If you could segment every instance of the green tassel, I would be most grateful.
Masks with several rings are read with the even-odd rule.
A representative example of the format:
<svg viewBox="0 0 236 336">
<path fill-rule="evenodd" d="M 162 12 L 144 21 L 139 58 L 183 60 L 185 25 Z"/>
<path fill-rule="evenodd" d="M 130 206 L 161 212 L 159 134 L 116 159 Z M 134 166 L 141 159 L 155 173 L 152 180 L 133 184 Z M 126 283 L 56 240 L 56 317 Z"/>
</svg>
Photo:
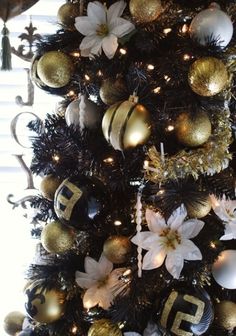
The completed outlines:
<svg viewBox="0 0 236 336">
<path fill-rule="evenodd" d="M 1 53 L 2 65 L 1 70 L 10 70 L 12 69 L 11 56 L 11 48 L 10 41 L 8 35 L 9 35 L 9 31 L 4 22 L 4 26 L 2 32 L 2 48 Z"/>
</svg>

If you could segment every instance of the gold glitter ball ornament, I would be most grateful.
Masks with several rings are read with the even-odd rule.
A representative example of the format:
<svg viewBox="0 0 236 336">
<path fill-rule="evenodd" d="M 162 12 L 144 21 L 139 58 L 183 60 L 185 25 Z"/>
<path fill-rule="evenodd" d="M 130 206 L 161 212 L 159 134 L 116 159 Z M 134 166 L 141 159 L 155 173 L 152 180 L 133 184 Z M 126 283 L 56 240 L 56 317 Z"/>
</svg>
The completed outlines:
<svg viewBox="0 0 236 336">
<path fill-rule="evenodd" d="M 113 324 L 110 320 L 105 319 L 101 319 L 94 322 L 92 326 L 90 328 L 88 332 L 88 336 L 122 336 L 122 333 L 117 324 Z"/>
<path fill-rule="evenodd" d="M 106 105 L 110 105 L 110 106 L 120 101 L 122 101 L 128 98 L 128 94 L 126 86 L 124 81 L 120 78 L 115 79 L 111 78 L 107 78 L 109 79 L 104 80 L 101 86 L 100 91 L 100 95 L 101 99 Z"/>
<path fill-rule="evenodd" d="M 46 175 L 42 180 L 40 184 L 40 190 L 43 196 L 44 197 L 49 200 L 52 201 L 53 201 L 55 193 L 62 181 L 58 178 L 52 175 Z"/>
<path fill-rule="evenodd" d="M 102 121 L 102 127 L 103 133 L 107 141 L 112 145 L 114 149 L 118 150 L 122 150 L 135 147 L 138 145 L 144 144 L 148 139 L 151 133 L 151 126 L 150 115 L 147 109 L 142 105 L 137 103 L 136 97 L 131 96 L 130 99 L 113 105 L 106 111 Z"/>
<path fill-rule="evenodd" d="M 181 113 L 177 118 L 175 128 L 175 133 L 177 138 L 180 143 L 188 147 L 197 147 L 203 145 L 209 138 L 211 134 L 212 129 L 210 120 L 206 112 L 202 111 L 197 111 L 194 115 L 186 112 Z"/>
<path fill-rule="evenodd" d="M 215 309 L 215 320 L 217 324 L 221 326 L 225 329 L 229 331 L 233 331 L 234 328 L 236 328 L 236 303 L 235 303 L 231 301 L 221 301 L 220 303 L 216 304 Z"/>
<path fill-rule="evenodd" d="M 3 323 L 3 327 L 6 333 L 13 336 L 17 334 L 16 333 L 22 330 L 22 327 L 25 316 L 24 314 L 18 311 L 12 311 L 5 316 Z"/>
<path fill-rule="evenodd" d="M 51 323 L 56 321 L 60 319 L 65 312 L 66 298 L 66 292 L 55 288 L 50 289 L 46 289 L 37 281 L 36 281 L 28 287 L 25 291 L 26 298 L 25 307 L 27 314 L 33 319 L 38 322 L 43 323 Z"/>
<path fill-rule="evenodd" d="M 131 249 L 131 243 L 128 237 L 119 235 L 115 235 L 117 236 L 112 236 L 107 239 L 104 244 L 103 248 L 103 252 L 107 259 L 111 261 L 112 263 L 116 264 L 120 264 L 126 262 Z"/>
<path fill-rule="evenodd" d="M 45 226 L 42 231 L 41 236 L 41 242 L 43 246 L 48 252 L 53 253 L 60 254 L 58 253 L 63 253 L 71 249 L 74 243 L 75 239 L 75 231 L 70 227 L 61 223 L 60 221 L 53 221 Z"/>
<path fill-rule="evenodd" d="M 48 86 L 52 88 L 60 88 L 66 86 L 70 81 L 73 73 L 74 67 L 72 61 L 70 57 L 64 53 L 59 51 L 51 51 L 45 53 L 39 60 L 37 64 L 37 74 L 43 83 Z"/>
<path fill-rule="evenodd" d="M 224 64 L 221 60 L 213 57 L 205 57 L 197 60 L 191 65 L 189 70 L 188 77 L 188 81 L 191 88 L 194 92 L 201 96 L 210 97 L 215 95 L 221 92 L 226 86 L 229 78 L 226 66 Z"/>
<path fill-rule="evenodd" d="M 129 4 L 130 13 L 135 20 L 140 23 L 148 23 L 153 21 L 156 20 L 163 10 L 160 0 L 147 0 L 149 1 L 141 0 L 131 0 Z"/>
<path fill-rule="evenodd" d="M 79 16 L 80 14 L 80 7 L 79 3 L 77 3 L 67 2 L 60 7 L 57 14 L 57 18 L 59 22 L 70 29 L 75 29 L 74 25 L 75 21 L 75 18 Z"/>
<path fill-rule="evenodd" d="M 186 207 L 188 215 L 191 218 L 202 218 L 206 216 L 211 210 L 211 201 L 209 195 L 204 195 L 199 198 L 200 199 L 194 200 L 190 200 L 192 201 L 188 204 L 186 204 Z"/>
</svg>

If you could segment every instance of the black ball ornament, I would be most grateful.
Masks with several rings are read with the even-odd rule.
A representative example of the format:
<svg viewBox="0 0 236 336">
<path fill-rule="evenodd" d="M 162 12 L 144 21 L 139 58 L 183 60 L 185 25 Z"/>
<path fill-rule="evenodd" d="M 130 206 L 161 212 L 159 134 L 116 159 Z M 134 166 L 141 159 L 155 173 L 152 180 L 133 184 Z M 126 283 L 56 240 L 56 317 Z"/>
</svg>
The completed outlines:
<svg viewBox="0 0 236 336">
<path fill-rule="evenodd" d="M 209 328 L 214 318 L 213 307 L 209 296 L 206 291 L 201 288 L 184 286 L 182 285 L 179 289 L 171 288 L 166 291 L 160 301 L 159 309 L 157 314 L 158 318 L 158 323 L 170 333 L 170 335 L 179 336 L 183 336 L 187 335 L 191 336 L 198 335 L 203 335 Z"/>
<path fill-rule="evenodd" d="M 58 217 L 64 224 L 68 224 L 78 228 L 83 229 L 85 225 L 90 223 L 99 218 L 100 215 L 104 214 L 107 202 L 107 198 L 104 187 L 101 181 L 94 177 L 88 177 L 83 175 L 79 175 L 81 176 L 72 177 L 65 179 L 56 191 L 54 201 L 54 208 L 56 213 Z"/>
</svg>

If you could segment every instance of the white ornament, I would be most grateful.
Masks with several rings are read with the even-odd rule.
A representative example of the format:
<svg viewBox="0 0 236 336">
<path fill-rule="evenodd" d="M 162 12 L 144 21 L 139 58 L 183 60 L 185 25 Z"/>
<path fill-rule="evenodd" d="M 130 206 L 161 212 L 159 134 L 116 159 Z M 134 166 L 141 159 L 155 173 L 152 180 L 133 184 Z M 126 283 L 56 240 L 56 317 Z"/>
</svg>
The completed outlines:
<svg viewBox="0 0 236 336">
<path fill-rule="evenodd" d="M 226 47 L 229 43 L 233 35 L 233 25 L 231 20 L 229 16 L 224 12 L 220 8 L 216 3 L 212 3 L 208 9 L 202 11 L 196 15 L 192 21 L 189 29 L 191 38 L 198 41 L 198 43 L 204 46 L 208 45 L 212 41 L 216 41 L 216 45 L 222 48 Z"/>
<path fill-rule="evenodd" d="M 133 237 L 131 241 L 135 244 L 142 247 L 143 249 L 148 250 L 143 259 L 143 270 L 151 270 L 159 267 L 165 262 L 166 269 L 175 279 L 179 279 L 184 264 L 184 260 L 202 260 L 202 255 L 198 247 L 189 239 L 196 237 L 203 227 L 204 226 L 204 222 L 197 219 L 191 219 L 184 221 L 187 214 L 186 210 L 183 205 L 174 211 L 166 223 L 164 218 L 158 213 L 156 213 L 149 209 L 146 210 L 146 218 L 148 225 L 150 231 L 140 232 Z"/>
<path fill-rule="evenodd" d="M 83 130 L 85 127 L 89 129 L 93 129 L 97 127 L 101 121 L 102 117 L 101 110 L 96 104 L 88 99 L 85 95 L 81 95 L 78 99 L 71 102 L 68 106 L 65 113 L 65 119 L 68 126 L 73 125 Z"/>
<path fill-rule="evenodd" d="M 214 263 L 212 269 L 212 274 L 216 282 L 221 286 L 228 289 L 236 289 L 236 250 L 225 250 L 220 254 L 218 258 Z"/>
</svg>

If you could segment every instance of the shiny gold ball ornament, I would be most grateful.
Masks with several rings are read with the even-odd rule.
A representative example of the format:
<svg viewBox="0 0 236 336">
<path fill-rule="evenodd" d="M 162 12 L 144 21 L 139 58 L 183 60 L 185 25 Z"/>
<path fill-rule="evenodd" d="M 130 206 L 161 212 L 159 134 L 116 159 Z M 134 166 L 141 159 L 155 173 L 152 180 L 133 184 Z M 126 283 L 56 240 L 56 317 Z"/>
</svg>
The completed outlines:
<svg viewBox="0 0 236 336">
<path fill-rule="evenodd" d="M 148 23 L 153 21 L 157 19 L 162 12 L 163 10 L 160 0 L 147 0 L 149 1 L 141 0 L 131 0 L 129 4 L 130 13 L 135 20 L 140 23 Z"/>
<path fill-rule="evenodd" d="M 58 178 L 52 175 L 46 175 L 42 180 L 40 184 L 40 190 L 42 194 L 42 196 L 51 201 L 53 201 L 55 193 L 62 181 Z"/>
<path fill-rule="evenodd" d="M 109 79 L 104 80 L 99 91 L 101 99 L 106 105 L 110 105 L 110 106 L 120 101 L 122 101 L 128 98 L 128 91 L 125 84 L 124 80 L 120 78 L 115 79 L 111 78 L 107 78 Z"/>
<path fill-rule="evenodd" d="M 103 252 L 107 259 L 113 263 L 116 264 L 120 264 L 126 262 L 129 254 L 131 250 L 131 243 L 128 237 L 119 235 L 115 235 L 117 236 L 112 236 L 107 239 L 104 244 L 103 248 Z"/>
<path fill-rule="evenodd" d="M 79 3 L 77 3 L 67 2 L 60 7 L 57 13 L 57 18 L 59 22 L 70 29 L 72 29 L 74 28 L 75 18 L 79 16 L 80 16 L 80 8 Z"/>
<path fill-rule="evenodd" d="M 103 133 L 107 141 L 117 150 L 122 150 L 136 147 L 138 145 L 144 144 L 148 139 L 151 133 L 151 124 L 150 115 L 147 109 L 142 105 L 138 103 L 138 98 L 131 96 L 129 100 L 117 103 L 113 105 L 106 111 L 102 121 L 102 127 Z"/>
<path fill-rule="evenodd" d="M 60 221 L 53 221 L 45 226 L 42 231 L 41 236 L 41 242 L 44 248 L 49 252 L 58 254 L 63 253 L 71 249 L 74 243 L 75 239 L 75 231 L 70 227 L 61 223 Z"/>
<path fill-rule="evenodd" d="M 52 88 L 60 88 L 66 86 L 70 82 L 74 67 L 72 61 L 70 57 L 64 53 L 59 51 L 49 51 L 44 54 L 39 60 L 37 64 L 37 74 L 43 83 L 48 86 Z"/>
<path fill-rule="evenodd" d="M 6 333 L 13 336 L 18 332 L 22 331 L 22 327 L 25 316 L 24 314 L 18 311 L 12 311 L 5 316 L 3 323 L 3 327 Z"/>
<path fill-rule="evenodd" d="M 117 324 L 112 323 L 110 320 L 104 319 L 100 319 L 102 320 L 98 320 L 93 323 L 88 332 L 88 336 L 122 336 L 122 333 Z"/>
<path fill-rule="evenodd" d="M 195 114 L 191 114 L 187 112 L 184 112 L 179 115 L 176 120 L 175 131 L 176 136 L 179 142 L 184 145 L 188 147 L 197 147 L 202 145 L 207 142 L 211 134 L 212 126 L 209 117 L 207 113 L 199 110 Z"/>
<path fill-rule="evenodd" d="M 192 201 L 188 203 L 190 204 L 186 204 L 187 213 L 190 218 L 202 218 L 206 216 L 211 210 L 211 201 L 209 195 L 205 195 L 203 194 L 199 199 L 195 200 L 190 200 Z"/>
<path fill-rule="evenodd" d="M 47 289 L 43 287 L 37 280 L 27 288 L 25 292 L 26 296 L 25 308 L 28 315 L 33 319 L 38 322 L 43 323 L 51 323 L 56 321 L 60 319 L 63 315 L 65 310 L 66 300 L 66 292 L 55 288 L 53 289 Z"/>
<path fill-rule="evenodd" d="M 233 331 L 234 328 L 236 328 L 236 303 L 235 303 L 231 301 L 222 301 L 215 305 L 215 320 L 218 325 L 229 331 Z"/>
<path fill-rule="evenodd" d="M 226 66 L 224 64 L 221 60 L 213 57 L 205 57 L 197 60 L 191 65 L 189 70 L 188 77 L 188 81 L 191 88 L 194 92 L 201 96 L 210 97 L 215 95 L 221 92 L 226 86 L 229 78 Z"/>
</svg>

